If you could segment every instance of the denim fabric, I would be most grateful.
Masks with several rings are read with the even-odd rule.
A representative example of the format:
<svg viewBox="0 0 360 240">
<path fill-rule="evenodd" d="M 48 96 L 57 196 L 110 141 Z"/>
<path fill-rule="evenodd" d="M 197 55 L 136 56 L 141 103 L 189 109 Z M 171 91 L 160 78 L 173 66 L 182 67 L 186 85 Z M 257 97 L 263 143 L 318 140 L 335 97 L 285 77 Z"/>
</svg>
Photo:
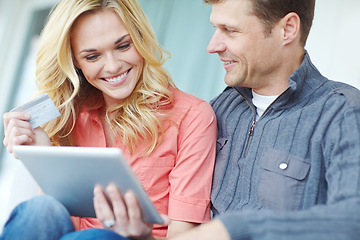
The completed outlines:
<svg viewBox="0 0 360 240">
<path fill-rule="evenodd" d="M 9 219 L 5 225 L 2 235 L 0 236 L 0 240 L 59 240 L 57 239 L 66 240 L 89 240 L 94 239 L 121 240 L 125 240 L 128 238 L 124 238 L 112 231 L 101 229 L 90 229 L 76 232 L 70 215 L 64 206 L 52 197 L 45 195 L 37 196 L 29 200 L 18 205 L 11 214 Z"/>
<path fill-rule="evenodd" d="M 0 237 L 0 240 L 15 240 L 19 239 L 34 240 L 58 240 L 64 235 L 75 230 L 69 213 L 60 203 L 50 196 L 43 195 L 37 196 L 29 200 L 18 205 L 13 211 L 4 227 L 3 233 Z"/>
<path fill-rule="evenodd" d="M 84 230 L 70 233 L 61 238 L 60 240 L 96 240 L 100 239 L 113 240 L 127 240 L 127 238 L 125 238 L 119 235 L 112 231 L 103 229 L 86 229 L 88 230 Z"/>
</svg>

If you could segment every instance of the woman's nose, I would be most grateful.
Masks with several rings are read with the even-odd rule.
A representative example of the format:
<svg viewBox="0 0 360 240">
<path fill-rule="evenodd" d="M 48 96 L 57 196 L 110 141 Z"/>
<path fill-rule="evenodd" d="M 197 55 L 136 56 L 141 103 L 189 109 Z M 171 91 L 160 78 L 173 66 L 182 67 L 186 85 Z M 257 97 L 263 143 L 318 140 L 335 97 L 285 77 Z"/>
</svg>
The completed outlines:
<svg viewBox="0 0 360 240">
<path fill-rule="evenodd" d="M 107 72 L 112 73 L 118 73 L 120 68 L 121 68 L 121 61 L 118 59 L 117 59 L 116 55 L 112 54 L 108 54 L 106 57 L 105 67 L 104 65 L 104 67 Z"/>
</svg>

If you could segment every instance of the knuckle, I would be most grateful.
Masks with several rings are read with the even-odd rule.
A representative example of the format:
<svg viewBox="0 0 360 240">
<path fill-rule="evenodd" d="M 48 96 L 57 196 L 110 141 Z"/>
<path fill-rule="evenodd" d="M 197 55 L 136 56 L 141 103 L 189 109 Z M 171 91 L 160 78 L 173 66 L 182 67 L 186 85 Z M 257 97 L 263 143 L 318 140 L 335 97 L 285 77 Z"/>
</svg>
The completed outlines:
<svg viewBox="0 0 360 240">
<path fill-rule="evenodd" d="M 21 141 L 20 141 L 19 137 L 15 137 L 17 138 L 14 138 L 13 143 L 13 145 L 20 145 Z"/>
<path fill-rule="evenodd" d="M 3 120 L 8 120 L 9 118 L 9 113 L 7 112 L 8 113 L 4 113 L 3 116 Z"/>
<path fill-rule="evenodd" d="M 114 215 L 115 215 L 117 219 L 128 219 L 128 213 L 122 208 L 114 208 Z"/>
<path fill-rule="evenodd" d="M 101 216 L 97 216 L 97 218 L 100 222 L 104 222 L 105 220 L 105 218 Z"/>
<path fill-rule="evenodd" d="M 18 127 L 14 127 L 13 130 L 14 135 L 16 136 L 20 135 L 21 131 L 22 130 Z"/>
</svg>

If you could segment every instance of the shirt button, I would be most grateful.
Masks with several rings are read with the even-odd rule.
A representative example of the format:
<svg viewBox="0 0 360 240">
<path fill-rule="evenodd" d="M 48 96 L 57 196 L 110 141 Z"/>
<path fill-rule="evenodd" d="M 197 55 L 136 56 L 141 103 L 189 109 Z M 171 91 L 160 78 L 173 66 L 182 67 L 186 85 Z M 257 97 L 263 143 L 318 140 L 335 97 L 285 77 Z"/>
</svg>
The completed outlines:
<svg viewBox="0 0 360 240">
<path fill-rule="evenodd" d="M 279 168 L 283 170 L 287 169 L 288 165 L 287 163 L 281 163 L 279 166 Z"/>
</svg>

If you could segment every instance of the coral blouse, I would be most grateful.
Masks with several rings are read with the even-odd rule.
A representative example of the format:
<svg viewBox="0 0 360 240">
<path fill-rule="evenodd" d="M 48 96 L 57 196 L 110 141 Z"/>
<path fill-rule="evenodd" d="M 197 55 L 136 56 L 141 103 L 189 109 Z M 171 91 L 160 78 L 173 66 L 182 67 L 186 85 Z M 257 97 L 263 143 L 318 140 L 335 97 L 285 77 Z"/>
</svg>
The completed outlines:
<svg viewBox="0 0 360 240">
<path fill-rule="evenodd" d="M 131 155 L 118 136 L 115 140 L 114 146 L 122 149 L 125 157 L 155 206 L 160 213 L 168 215 L 170 219 L 179 221 L 199 223 L 210 221 L 210 194 L 216 150 L 217 128 L 215 115 L 210 105 L 205 101 L 171 87 L 174 99 L 174 106 L 171 110 L 170 119 L 176 124 L 170 124 L 165 132 L 163 142 L 151 154 L 145 157 L 141 156 L 146 146 L 141 142 L 136 152 Z M 87 111 L 85 107 L 78 117 L 74 131 L 77 145 L 89 147 L 106 147 L 106 141 L 103 127 L 97 111 Z M 91 228 L 102 228 L 102 224 L 95 218 L 85 218 L 73 217 L 73 221 L 77 230 Z M 154 224 L 153 236 L 166 237 L 167 227 Z"/>
</svg>

